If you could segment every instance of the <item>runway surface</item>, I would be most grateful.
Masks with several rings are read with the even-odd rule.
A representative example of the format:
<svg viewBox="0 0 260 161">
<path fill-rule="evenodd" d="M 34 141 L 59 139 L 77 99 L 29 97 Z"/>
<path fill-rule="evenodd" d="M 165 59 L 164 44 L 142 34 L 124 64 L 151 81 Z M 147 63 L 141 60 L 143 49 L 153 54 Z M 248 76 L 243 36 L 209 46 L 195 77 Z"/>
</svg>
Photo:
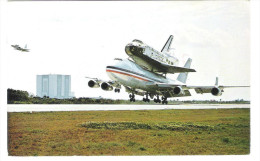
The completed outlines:
<svg viewBox="0 0 260 161">
<path fill-rule="evenodd" d="M 70 105 L 40 105 L 23 104 L 21 105 L 7 105 L 7 112 L 40 112 L 61 111 L 99 111 L 120 110 L 157 110 L 178 109 L 217 109 L 238 108 L 250 108 L 250 104 L 192 104 L 172 105 L 136 105 L 132 104 L 126 105 L 104 105 L 98 104 L 78 105 L 74 105 L 76 104 Z"/>
</svg>

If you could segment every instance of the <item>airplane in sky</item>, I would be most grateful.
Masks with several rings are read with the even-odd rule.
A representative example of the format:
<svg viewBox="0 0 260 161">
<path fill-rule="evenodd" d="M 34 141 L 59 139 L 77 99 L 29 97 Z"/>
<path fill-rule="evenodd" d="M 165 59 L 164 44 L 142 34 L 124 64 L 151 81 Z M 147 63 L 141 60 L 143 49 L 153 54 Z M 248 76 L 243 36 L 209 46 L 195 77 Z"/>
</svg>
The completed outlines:
<svg viewBox="0 0 260 161">
<path fill-rule="evenodd" d="M 129 59 L 125 59 L 115 58 L 113 64 L 106 67 L 106 71 L 111 81 L 104 81 L 97 78 L 93 78 L 85 77 L 90 79 L 87 85 L 92 88 L 100 88 L 106 91 L 112 91 L 114 88 L 114 91 L 119 93 L 123 85 L 129 94 L 130 102 L 135 102 L 135 95 L 139 95 L 144 96 L 143 101 L 146 102 L 150 102 L 149 97 L 157 103 L 168 104 L 167 98 L 174 97 L 178 97 L 191 96 L 189 89 L 194 89 L 197 93 L 201 94 L 206 93 L 210 93 L 215 96 L 221 96 L 224 91 L 223 88 L 240 87 L 250 87 L 248 86 L 226 86 L 218 85 L 218 79 L 217 77 L 215 85 L 209 86 L 195 86 L 186 84 L 188 72 L 184 72 L 179 74 L 176 80 L 169 79 L 165 75 L 156 73 L 145 69 L 133 61 Z M 192 59 L 189 58 L 184 66 L 185 69 L 190 69 Z"/>
<path fill-rule="evenodd" d="M 135 63 L 148 70 L 154 72 L 167 74 L 165 73 L 170 73 L 175 74 L 173 73 L 190 72 L 197 72 L 193 69 L 176 66 L 177 63 L 178 65 L 178 59 L 170 54 L 169 52 L 173 38 L 173 37 L 171 34 L 161 51 L 158 51 L 139 40 L 135 39 L 131 43 L 127 44 L 125 48 L 125 53 L 126 51 L 127 55 L 133 59 Z"/>
<path fill-rule="evenodd" d="M 24 52 L 29 52 L 29 49 L 27 47 L 27 43 L 24 48 L 23 48 L 16 44 L 17 45 L 11 45 L 14 49 Z"/>
</svg>

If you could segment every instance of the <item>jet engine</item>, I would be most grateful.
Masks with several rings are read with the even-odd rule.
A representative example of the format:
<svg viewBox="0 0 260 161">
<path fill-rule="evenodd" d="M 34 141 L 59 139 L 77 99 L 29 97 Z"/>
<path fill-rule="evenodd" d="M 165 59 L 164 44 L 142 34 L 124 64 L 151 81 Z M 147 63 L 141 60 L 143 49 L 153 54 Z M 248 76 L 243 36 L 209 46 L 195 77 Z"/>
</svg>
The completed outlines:
<svg viewBox="0 0 260 161">
<path fill-rule="evenodd" d="M 101 88 L 104 90 L 108 91 L 112 91 L 113 89 L 113 87 L 107 83 L 105 82 L 104 81 L 101 85 Z"/>
<path fill-rule="evenodd" d="M 95 82 L 97 81 L 91 80 L 88 82 L 88 86 L 92 88 L 99 88 L 100 87 L 99 83 Z"/>
<path fill-rule="evenodd" d="M 212 95 L 217 96 L 221 96 L 222 94 L 222 90 L 220 88 L 214 87 L 213 89 L 212 87 L 211 93 Z"/>
<path fill-rule="evenodd" d="M 173 89 L 173 93 L 177 95 L 184 95 L 184 90 L 179 86 L 178 86 Z"/>
</svg>

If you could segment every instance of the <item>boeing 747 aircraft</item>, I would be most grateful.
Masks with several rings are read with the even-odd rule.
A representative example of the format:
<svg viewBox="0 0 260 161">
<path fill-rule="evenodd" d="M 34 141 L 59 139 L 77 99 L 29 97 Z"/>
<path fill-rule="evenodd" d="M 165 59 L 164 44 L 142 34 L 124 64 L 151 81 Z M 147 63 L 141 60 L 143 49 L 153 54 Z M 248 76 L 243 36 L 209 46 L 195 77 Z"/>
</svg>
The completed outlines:
<svg viewBox="0 0 260 161">
<path fill-rule="evenodd" d="M 154 97 L 154 102 L 159 103 L 166 104 L 168 103 L 167 98 L 174 97 L 178 97 L 191 96 L 189 89 L 194 89 L 196 92 L 201 94 L 206 93 L 210 93 L 215 96 L 221 96 L 224 91 L 223 88 L 240 87 L 250 87 L 248 86 L 226 86 L 218 85 L 218 79 L 217 77 L 215 85 L 209 86 L 194 86 L 186 84 L 188 73 L 186 72 L 179 74 L 176 80 L 173 80 L 165 77 L 164 75 L 152 72 L 143 68 L 139 65 L 129 59 L 125 59 L 115 58 L 114 63 L 106 67 L 106 71 L 111 81 L 103 81 L 99 79 L 95 78 L 89 78 L 88 86 L 92 88 L 98 88 L 101 86 L 102 89 L 106 91 L 111 91 L 114 89 L 115 92 L 120 92 L 121 87 L 124 86 L 129 95 L 131 101 L 135 102 L 135 95 L 139 95 L 144 96 L 143 101 L 148 102 L 150 101 L 149 96 L 152 100 Z M 190 69 L 191 64 L 192 60 L 189 58 L 184 66 L 185 69 Z"/>
<path fill-rule="evenodd" d="M 177 62 L 178 64 L 178 59 L 175 57 L 169 54 L 170 47 L 173 39 L 173 37 L 171 34 L 166 43 L 161 51 L 158 51 L 139 40 L 134 40 L 130 43 L 126 45 L 125 50 L 128 56 L 132 58 L 135 62 L 135 63 L 148 70 L 153 72 L 166 74 L 167 73 L 172 73 L 191 72 L 195 72 L 195 70 L 193 69 L 182 67 L 176 66 Z"/>
</svg>

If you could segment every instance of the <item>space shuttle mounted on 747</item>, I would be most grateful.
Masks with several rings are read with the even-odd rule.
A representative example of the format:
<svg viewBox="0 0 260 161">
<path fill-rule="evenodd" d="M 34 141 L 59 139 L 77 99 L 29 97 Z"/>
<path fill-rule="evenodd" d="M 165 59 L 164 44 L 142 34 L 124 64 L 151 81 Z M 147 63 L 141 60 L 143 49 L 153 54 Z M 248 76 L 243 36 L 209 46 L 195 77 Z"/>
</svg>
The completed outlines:
<svg viewBox="0 0 260 161">
<path fill-rule="evenodd" d="M 188 68 L 175 66 L 178 62 L 178 59 L 175 57 L 169 54 L 169 52 L 173 38 L 171 34 L 161 51 L 158 51 L 139 40 L 135 39 L 130 43 L 126 45 L 125 50 L 128 56 L 132 58 L 135 62 L 135 63 L 149 71 L 157 73 L 162 73 L 167 74 L 165 73 L 170 73 L 175 74 L 173 73 L 192 72 L 196 72 L 194 71 L 196 70 Z"/>
<path fill-rule="evenodd" d="M 221 96 L 224 91 L 224 88 L 245 87 L 250 87 L 248 86 L 224 86 L 218 84 L 218 78 L 216 78 L 215 85 L 207 86 L 203 85 L 199 86 L 190 85 L 186 83 L 187 78 L 189 72 L 195 72 L 195 70 L 190 68 L 192 59 L 188 59 L 183 67 L 179 67 L 175 66 L 178 60 L 172 56 L 168 55 L 167 53 L 170 47 L 173 37 L 174 36 L 170 36 L 168 40 L 164 46 L 161 52 L 157 51 L 150 47 L 145 44 L 139 40 L 135 40 L 131 43 L 126 46 L 126 52 L 134 61 L 127 59 L 115 58 L 113 63 L 106 67 L 106 72 L 110 79 L 107 81 L 96 78 L 85 77 L 89 79 L 88 86 L 91 88 L 97 88 L 101 87 L 102 90 L 109 91 L 113 90 L 119 93 L 122 86 L 125 87 L 126 92 L 130 93 L 129 96 L 131 102 L 135 102 L 135 95 L 139 95 L 144 96 L 143 99 L 144 102 L 148 102 L 150 101 L 149 97 L 157 103 L 168 104 L 167 98 L 174 97 L 182 97 L 191 96 L 190 90 L 193 89 L 197 93 L 202 94 L 206 93 L 210 93 L 215 96 Z M 166 73 L 179 73 L 177 79 L 175 80 L 170 79 L 165 76 Z"/>
</svg>

